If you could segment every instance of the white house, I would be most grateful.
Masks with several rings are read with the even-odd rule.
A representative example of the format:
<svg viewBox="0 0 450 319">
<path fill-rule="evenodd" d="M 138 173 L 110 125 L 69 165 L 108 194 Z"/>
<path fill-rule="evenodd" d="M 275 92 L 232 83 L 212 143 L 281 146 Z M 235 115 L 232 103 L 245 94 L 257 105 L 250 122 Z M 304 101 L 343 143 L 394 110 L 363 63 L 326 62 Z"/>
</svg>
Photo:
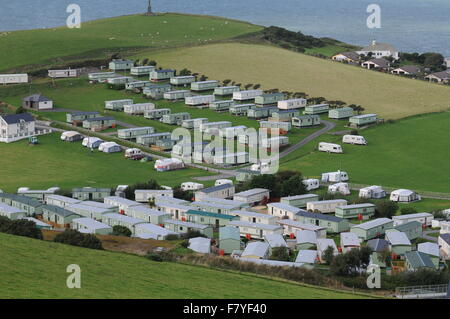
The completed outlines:
<svg viewBox="0 0 450 319">
<path fill-rule="evenodd" d="M 28 113 L 23 113 L 19 114 L 1 115 L 0 118 L 0 142 L 5 142 L 7 143 L 16 141 L 34 136 L 38 133 L 35 128 L 35 121 L 33 117 Z"/>
<path fill-rule="evenodd" d="M 431 226 L 432 220 L 433 222 L 434 217 L 433 215 L 429 213 L 424 212 L 422 213 L 408 214 L 406 215 L 392 216 L 392 220 L 394 221 L 394 226 L 396 226 L 404 224 L 412 221 L 416 221 L 421 223 L 422 225 Z"/>
<path fill-rule="evenodd" d="M 357 54 L 366 56 L 370 53 L 372 53 L 372 58 L 392 57 L 396 60 L 400 59 L 399 58 L 399 53 L 395 47 L 389 44 L 385 43 L 378 43 L 377 41 L 373 40 L 371 44 L 368 46 L 358 51 L 356 51 Z"/>
<path fill-rule="evenodd" d="M 53 101 L 50 99 L 46 97 L 41 94 L 34 94 L 23 98 L 23 102 L 22 106 L 25 108 L 37 110 L 48 110 L 53 108 Z"/>
</svg>

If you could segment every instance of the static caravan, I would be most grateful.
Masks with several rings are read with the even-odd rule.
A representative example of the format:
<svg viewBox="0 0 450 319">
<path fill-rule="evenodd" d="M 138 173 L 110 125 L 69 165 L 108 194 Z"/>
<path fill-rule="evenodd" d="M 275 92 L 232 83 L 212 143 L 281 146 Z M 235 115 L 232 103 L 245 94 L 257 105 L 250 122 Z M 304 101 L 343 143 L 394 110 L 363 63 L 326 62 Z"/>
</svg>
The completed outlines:
<svg viewBox="0 0 450 319">
<path fill-rule="evenodd" d="M 362 187 L 359 191 L 359 197 L 363 198 L 374 199 L 378 199 L 383 198 L 386 196 L 386 192 L 383 190 L 381 186 L 372 185 L 374 186 L 370 186 L 363 188 Z"/>
<path fill-rule="evenodd" d="M 349 218 L 347 219 L 355 218 L 359 218 L 360 215 L 362 220 L 363 219 L 368 219 L 375 214 L 375 210 L 376 206 L 374 204 L 368 203 L 362 203 L 364 204 L 359 204 L 347 205 L 336 207 L 335 214 L 335 216 L 342 218 Z"/>
<path fill-rule="evenodd" d="M 425 213 L 406 214 L 408 215 L 393 216 L 392 219 L 394 222 L 394 226 L 396 226 L 404 224 L 409 222 L 416 221 L 420 223 L 425 226 L 431 226 L 432 222 L 434 219 L 434 215 L 430 213 L 427 213 L 423 212 Z"/>
<path fill-rule="evenodd" d="M 45 198 L 45 204 L 53 206 L 56 206 L 64 208 L 65 207 L 74 204 L 79 203 L 82 201 L 73 198 L 60 195 L 46 195 Z"/>
<path fill-rule="evenodd" d="M 277 105 L 278 102 L 283 100 L 285 99 L 285 95 L 282 93 L 265 93 L 256 97 L 255 98 L 255 104 L 260 105 Z"/>
<path fill-rule="evenodd" d="M 322 174 L 321 178 L 322 182 L 344 182 L 349 180 L 349 178 L 347 172 L 338 170 L 340 171 L 323 173 Z"/>
<path fill-rule="evenodd" d="M 221 87 L 216 87 L 214 90 L 214 95 L 224 96 L 228 95 L 232 95 L 235 91 L 236 92 L 240 91 L 240 88 L 237 86 L 225 86 Z"/>
<path fill-rule="evenodd" d="M 331 119 L 342 119 L 351 117 L 355 114 L 353 114 L 353 109 L 349 107 L 344 107 L 340 108 L 330 109 L 328 113 L 328 117 Z"/>
<path fill-rule="evenodd" d="M 249 239 L 255 238 L 256 239 L 264 239 L 265 236 L 273 234 L 278 234 L 283 235 L 283 227 L 278 225 L 259 223 L 255 223 L 238 220 L 230 221 L 229 225 L 232 226 L 239 227 L 240 235 Z"/>
<path fill-rule="evenodd" d="M 104 214 L 113 213 L 114 213 L 114 211 L 110 209 L 103 207 L 98 207 L 84 204 L 84 202 L 80 202 L 79 204 L 75 204 L 71 205 L 65 207 L 65 209 L 73 212 L 81 216 L 101 221 Z"/>
<path fill-rule="evenodd" d="M 208 104 L 215 101 L 215 96 L 213 95 L 198 95 L 196 96 L 189 96 L 185 98 L 185 104 L 188 105 L 192 106 L 205 105 L 210 105 Z"/>
<path fill-rule="evenodd" d="M 138 127 L 134 128 L 120 129 L 116 132 L 118 132 L 118 137 L 122 139 L 135 139 L 138 137 L 136 136 L 153 134 L 155 131 L 154 127 Z"/>
<path fill-rule="evenodd" d="M 316 238 L 326 238 L 326 234 L 327 230 L 326 227 L 318 226 L 311 224 L 302 223 L 294 220 L 286 219 L 280 219 L 275 222 L 284 228 L 284 235 L 291 237 L 298 237 L 298 233 L 303 231 L 312 232 L 316 234 Z"/>
<path fill-rule="evenodd" d="M 308 202 L 313 201 L 318 201 L 319 199 L 319 195 L 315 194 L 305 194 L 303 195 L 297 195 L 285 197 L 281 197 L 280 199 L 280 203 L 300 208 L 304 208 L 306 207 Z"/>
<path fill-rule="evenodd" d="M 175 71 L 171 69 L 163 69 L 159 70 L 154 70 L 151 72 L 150 73 L 150 80 L 154 82 L 159 81 L 168 80 L 173 77 L 175 76 Z"/>
<path fill-rule="evenodd" d="M 239 201 L 252 205 L 258 204 L 269 200 L 270 196 L 270 192 L 268 189 L 258 188 L 254 188 L 249 190 L 240 192 L 233 195 L 233 200 L 235 201 Z"/>
<path fill-rule="evenodd" d="M 214 164 L 223 166 L 236 165 L 244 164 L 249 162 L 249 153 L 245 152 L 221 152 L 221 154 L 216 153 L 213 158 L 213 162 Z"/>
<path fill-rule="evenodd" d="M 161 120 L 162 123 L 174 125 L 181 125 L 184 120 L 190 119 L 190 114 L 186 112 L 182 112 L 178 113 L 173 113 L 165 115 L 164 114 Z"/>
<path fill-rule="evenodd" d="M 66 116 L 66 122 L 77 126 L 85 120 L 91 118 L 99 117 L 101 116 L 99 112 L 94 112 L 79 112 L 67 113 Z"/>
<path fill-rule="evenodd" d="M 323 152 L 332 153 L 343 153 L 343 151 L 342 147 L 338 144 L 322 142 L 320 142 L 318 146 L 318 150 Z"/>
<path fill-rule="evenodd" d="M 172 154 L 183 157 L 185 153 L 188 155 L 192 154 L 193 151 L 198 150 L 203 150 L 205 146 L 209 144 L 207 141 L 197 142 L 193 142 L 189 140 L 188 141 L 182 140 L 181 140 L 173 146 L 172 150 Z"/>
<path fill-rule="evenodd" d="M 201 200 L 206 197 L 210 198 L 212 198 L 210 197 L 223 199 L 230 198 L 234 195 L 235 191 L 235 189 L 234 185 L 230 184 L 222 184 L 224 185 L 215 186 L 207 188 L 205 188 L 196 192 L 195 193 L 195 200 L 197 201 Z"/>
<path fill-rule="evenodd" d="M 260 242 L 254 241 L 256 242 L 252 242 L 248 243 L 244 251 L 242 252 L 241 257 L 245 260 L 249 261 L 250 260 L 267 260 L 270 256 L 270 247 L 268 243 L 264 242 Z"/>
<path fill-rule="evenodd" d="M 240 235 L 239 229 L 237 227 L 231 226 L 224 226 L 226 227 L 221 227 L 219 230 L 219 248 L 226 254 L 231 254 L 233 251 L 242 249 L 241 248 Z"/>
<path fill-rule="evenodd" d="M 109 205 L 118 207 L 119 209 L 119 213 L 124 214 L 126 214 L 128 208 L 135 206 L 142 205 L 142 203 L 141 203 L 124 198 L 117 196 L 108 196 L 103 199 L 104 203 Z"/>
<path fill-rule="evenodd" d="M 144 239 L 165 240 L 168 235 L 173 235 L 177 233 L 173 232 L 172 232 L 162 227 L 149 223 L 139 223 L 141 224 L 136 224 L 134 227 L 135 232 L 134 236 L 140 238 Z"/>
<path fill-rule="evenodd" d="M 170 84 L 154 84 L 149 86 L 145 86 L 143 89 L 143 94 L 148 97 L 154 99 L 161 99 L 164 97 L 164 93 L 168 92 L 172 90 L 172 88 Z"/>
<path fill-rule="evenodd" d="M 153 200 L 158 197 L 173 197 L 173 190 L 168 190 L 162 189 L 164 190 L 146 189 L 136 189 L 134 193 L 135 195 L 135 201 L 143 203 L 148 203 L 151 199 Z"/>
<path fill-rule="evenodd" d="M 80 217 L 82 218 L 77 218 L 73 219 L 71 224 L 71 228 L 78 231 L 82 233 L 96 234 L 103 235 L 107 235 L 112 233 L 112 227 L 106 224 L 104 224 L 91 218 L 85 217 Z"/>
<path fill-rule="evenodd" d="M 201 124 L 206 123 L 208 122 L 208 118 L 194 118 L 196 119 L 191 119 L 183 120 L 181 124 L 182 127 L 189 129 L 197 129 L 199 128 Z"/>
<path fill-rule="evenodd" d="M 289 122 L 285 122 L 267 121 L 260 121 L 260 128 L 274 129 L 278 129 L 280 134 L 285 134 L 291 130 L 292 126 L 293 125 Z"/>
<path fill-rule="evenodd" d="M 113 227 L 117 225 L 127 227 L 131 232 L 133 237 L 135 234 L 135 226 L 146 223 L 144 220 L 138 219 L 120 214 L 116 213 L 107 213 L 102 216 L 102 218 L 101 222 Z"/>
<path fill-rule="evenodd" d="M 121 100 L 117 100 L 105 101 L 105 109 L 107 109 L 115 111 L 123 111 L 125 105 L 133 104 L 133 100 L 131 99 L 123 99 Z"/>
<path fill-rule="evenodd" d="M 167 213 L 153 209 L 143 205 L 138 205 L 140 206 L 131 206 L 127 209 L 126 214 L 128 216 L 135 218 L 141 219 L 152 224 L 158 225 L 162 226 L 164 220 L 168 218 L 171 218 L 171 215 Z"/>
<path fill-rule="evenodd" d="M 277 223 L 278 218 L 275 216 L 270 215 L 261 213 L 252 212 L 252 211 L 239 210 L 235 210 L 228 213 L 228 214 L 239 217 L 240 220 L 243 221 L 254 223 L 276 225 Z"/>
<path fill-rule="evenodd" d="M 222 129 L 226 127 L 231 127 L 231 122 L 227 121 L 220 121 L 216 122 L 212 122 L 202 123 L 199 128 L 201 132 L 210 134 L 213 133 L 217 135 L 220 129 Z"/>
<path fill-rule="evenodd" d="M 247 111 L 247 117 L 250 119 L 258 119 L 267 118 L 271 116 L 273 112 L 274 112 L 279 109 L 278 108 L 268 106 L 270 107 L 260 107 L 252 108 Z"/>
<path fill-rule="evenodd" d="M 142 145 L 148 146 L 153 145 L 155 145 L 156 141 L 161 140 L 171 140 L 171 133 L 169 132 L 163 132 L 161 133 L 155 133 L 143 135 L 140 135 L 136 137 L 136 143 Z"/>
<path fill-rule="evenodd" d="M 221 128 L 219 131 L 219 136 L 226 139 L 233 139 L 239 136 L 240 135 L 245 134 L 247 127 L 243 125 L 239 125 L 241 126 L 236 126 Z"/>
<path fill-rule="evenodd" d="M 133 81 L 125 84 L 125 89 L 128 90 L 142 89 L 147 86 L 151 84 L 151 82 L 149 81 Z"/>
<path fill-rule="evenodd" d="M 164 96 L 164 99 L 172 101 L 184 99 L 187 97 L 191 96 L 193 94 L 188 90 L 176 90 L 172 91 L 169 91 L 164 93 L 163 98 Z"/>
<path fill-rule="evenodd" d="M 165 203 L 157 202 L 158 211 L 159 210 L 171 215 L 173 217 L 172 218 L 181 220 L 185 221 L 186 220 L 186 216 L 185 214 L 187 211 L 192 209 L 192 206 L 188 206 L 187 204 L 183 204 L 171 203 L 169 202 Z M 156 198 L 159 199 L 160 197 Z"/>
<path fill-rule="evenodd" d="M 399 202 L 410 202 L 417 201 L 421 199 L 420 195 L 419 195 L 413 191 L 406 189 L 399 189 L 391 192 L 390 196 L 390 200 L 392 201 Z"/>
<path fill-rule="evenodd" d="M 229 113 L 233 115 L 242 116 L 246 116 L 249 109 L 257 107 L 254 105 L 256 104 L 236 104 L 229 107 Z"/>
<path fill-rule="evenodd" d="M 61 134 L 60 139 L 63 141 L 69 142 L 73 142 L 81 140 L 83 140 L 84 136 L 79 133 L 75 131 L 66 131 Z"/>
<path fill-rule="evenodd" d="M 340 234 L 340 246 L 342 250 L 343 254 L 348 252 L 352 249 L 359 249 L 361 246 L 361 241 L 356 234 L 349 232 L 344 232 Z"/>
<path fill-rule="evenodd" d="M 338 233 L 350 230 L 350 225 L 348 220 L 344 219 L 328 214 L 316 213 L 300 210 L 296 215 L 296 221 L 303 223 L 314 225 L 321 227 L 325 227 L 329 233 Z"/>
<path fill-rule="evenodd" d="M 0 74 L 0 84 L 6 85 L 7 84 L 13 84 L 28 83 L 28 74 Z"/>
<path fill-rule="evenodd" d="M 319 104 L 315 105 L 308 105 L 305 107 L 304 114 L 311 115 L 317 114 L 328 113 L 329 109 L 329 105 L 327 104 Z"/>
<path fill-rule="evenodd" d="M 116 121 L 114 117 L 108 116 L 103 116 L 105 117 L 100 117 L 90 118 L 83 121 L 83 128 L 88 129 L 95 131 L 99 131 L 104 130 L 110 128 L 114 128 L 116 125 Z"/>
<path fill-rule="evenodd" d="M 209 225 L 200 224 L 189 222 L 172 219 L 167 219 L 165 220 L 164 221 L 164 228 L 176 233 L 183 234 L 187 233 L 190 231 L 198 231 L 209 238 L 213 238 L 213 227 Z"/>
<path fill-rule="evenodd" d="M 205 91 L 212 90 L 219 86 L 219 82 L 215 80 L 207 80 L 209 81 L 205 81 L 193 82 L 191 84 L 191 90 L 194 91 Z"/>
<path fill-rule="evenodd" d="M 160 108 L 162 109 L 158 109 L 148 110 L 144 112 L 144 117 L 148 119 L 156 120 L 157 119 L 161 119 L 163 116 L 171 113 L 171 109 L 167 108 Z"/>
<path fill-rule="evenodd" d="M 155 163 L 154 168 L 159 172 L 169 171 L 174 170 L 185 168 L 185 165 L 183 161 L 175 158 L 165 158 L 167 159 L 156 160 Z"/>
<path fill-rule="evenodd" d="M 76 199 L 83 200 L 90 200 L 88 201 L 97 200 L 103 200 L 103 198 L 110 196 L 111 190 L 110 188 L 102 188 L 86 187 L 82 187 L 80 188 L 76 188 L 72 189 L 72 197 Z"/>
<path fill-rule="evenodd" d="M 347 200 L 341 199 L 336 199 L 334 200 L 328 200 L 320 201 L 308 202 L 307 205 L 307 210 L 311 212 L 328 213 L 334 213 L 337 207 L 347 205 Z"/>
<path fill-rule="evenodd" d="M 178 86 L 180 85 L 184 85 L 185 86 L 195 81 L 195 76 L 190 75 L 188 76 L 177 76 L 170 78 L 170 84 Z"/>
<path fill-rule="evenodd" d="M 63 78 L 78 77 L 79 75 L 79 69 L 66 69 L 62 70 L 48 70 L 48 76 L 51 78 Z"/>
<path fill-rule="evenodd" d="M 126 85 L 127 83 L 134 82 L 135 80 L 133 77 L 121 76 L 117 77 L 108 78 L 106 82 L 110 84 L 117 85 Z"/>
<path fill-rule="evenodd" d="M 221 112 L 228 111 L 231 106 L 235 105 L 235 102 L 232 100 L 221 100 L 219 101 L 214 101 L 209 104 L 209 108 L 217 112 Z"/>
<path fill-rule="evenodd" d="M 350 195 L 351 192 L 350 191 L 348 183 L 340 182 L 339 183 L 333 184 L 328 186 L 328 193 L 331 194 L 337 194 L 346 195 Z"/>
<path fill-rule="evenodd" d="M 269 118 L 269 121 L 284 121 L 291 122 L 293 117 L 298 117 L 300 114 L 299 110 L 293 109 L 295 110 L 277 110 L 277 111 L 272 113 L 271 118 Z"/>
<path fill-rule="evenodd" d="M 122 150 L 121 146 L 118 144 L 114 142 L 105 142 L 101 144 L 100 144 L 98 148 L 99 151 L 106 153 L 112 153 L 121 152 Z"/>
<path fill-rule="evenodd" d="M 27 187 L 21 187 L 17 189 L 17 194 L 36 199 L 40 201 L 40 202 L 44 202 L 46 194 L 47 195 L 51 195 L 60 190 L 60 188 L 58 187 L 52 187 L 45 190 L 32 190 Z"/>
<path fill-rule="evenodd" d="M 248 207 L 247 203 L 232 201 L 234 200 L 226 200 L 222 199 L 218 200 L 219 198 L 214 197 L 214 201 L 204 201 L 203 197 L 201 201 L 196 201 L 191 204 L 191 206 L 198 210 L 217 213 L 222 214 L 230 214 L 234 211 Z"/>
<path fill-rule="evenodd" d="M 350 231 L 356 234 L 360 239 L 367 240 L 379 237 L 385 234 L 386 230 L 394 228 L 393 221 L 388 218 L 379 218 L 360 224 L 352 226 Z"/>
<path fill-rule="evenodd" d="M 361 115 L 353 116 L 349 118 L 350 126 L 355 126 L 357 127 L 365 125 L 372 124 L 377 122 L 377 115 L 375 114 L 365 114 Z"/>
<path fill-rule="evenodd" d="M 123 106 L 124 110 L 124 113 L 131 115 L 142 115 L 146 112 L 145 111 L 151 110 L 155 108 L 155 104 L 151 103 L 138 103 L 136 104 L 127 104 Z"/>
<path fill-rule="evenodd" d="M 367 142 L 363 136 L 353 135 L 344 135 L 342 141 L 343 143 L 361 145 L 367 145 Z"/>
<path fill-rule="evenodd" d="M 230 215 L 210 212 L 204 211 L 195 210 L 191 209 L 185 213 L 188 222 L 191 222 L 201 224 L 210 225 L 217 229 L 220 227 L 227 226 L 231 220 L 238 220 L 238 218 L 234 216 Z"/>
<path fill-rule="evenodd" d="M 237 91 L 233 92 L 233 100 L 243 101 L 248 100 L 255 99 L 256 97 L 261 95 L 264 94 L 263 90 L 245 90 L 243 91 Z"/>
<path fill-rule="evenodd" d="M 15 220 L 22 219 L 26 217 L 27 215 L 27 213 L 21 209 L 16 208 L 6 204 L 0 203 L 0 216 L 3 216 L 9 218 L 7 219 Z"/>
<path fill-rule="evenodd" d="M 265 138 L 261 139 L 260 144 L 261 147 L 269 149 L 273 148 L 274 146 L 283 147 L 288 145 L 289 143 L 289 138 L 286 136 L 279 136 L 275 137 Z"/>
<path fill-rule="evenodd" d="M 154 72 L 155 68 L 154 66 L 137 66 L 135 67 L 131 67 L 130 74 L 133 75 L 138 76 L 145 75 L 149 75 L 153 70 Z"/>
<path fill-rule="evenodd" d="M 320 181 L 317 179 L 306 179 L 302 181 L 305 186 L 307 191 L 312 191 L 310 190 L 318 189 L 320 186 Z"/>
<path fill-rule="evenodd" d="M 114 72 L 99 72 L 95 73 L 90 73 L 89 72 L 88 77 L 91 82 L 103 82 L 107 80 L 109 78 L 111 78 L 115 76 L 119 76 Z"/>
<path fill-rule="evenodd" d="M 320 117 L 319 115 L 303 115 L 301 116 L 293 117 L 292 120 L 292 125 L 296 127 L 308 127 L 313 126 L 320 125 L 321 122 Z"/>
<path fill-rule="evenodd" d="M 114 59 L 109 63 L 109 69 L 113 70 L 114 71 L 119 71 L 130 70 L 133 66 L 134 68 L 134 61 L 130 60 Z"/>
<path fill-rule="evenodd" d="M 301 211 L 302 210 L 296 207 L 284 204 L 277 202 L 273 202 L 275 203 L 271 203 L 267 204 L 267 210 L 268 214 L 278 217 L 280 219 L 288 219 L 295 220 L 295 217 L 297 213 Z"/>
<path fill-rule="evenodd" d="M 302 98 L 298 98 L 296 99 L 282 100 L 277 102 L 277 107 L 282 110 L 288 110 L 302 108 L 306 107 L 307 101 L 306 99 Z"/>
</svg>

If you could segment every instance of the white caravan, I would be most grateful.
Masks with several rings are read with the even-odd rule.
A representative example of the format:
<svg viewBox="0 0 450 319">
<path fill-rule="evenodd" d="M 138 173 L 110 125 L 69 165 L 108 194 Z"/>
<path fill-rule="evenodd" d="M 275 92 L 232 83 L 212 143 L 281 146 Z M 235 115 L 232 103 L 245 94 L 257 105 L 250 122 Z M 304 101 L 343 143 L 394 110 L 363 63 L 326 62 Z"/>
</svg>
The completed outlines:
<svg viewBox="0 0 450 319">
<path fill-rule="evenodd" d="M 307 180 L 303 180 L 303 184 L 306 186 L 306 190 L 309 191 L 317 189 L 320 187 L 320 183 L 318 179 L 305 179 Z"/>
<path fill-rule="evenodd" d="M 322 182 L 344 182 L 349 180 L 349 178 L 347 172 L 338 170 L 340 171 L 323 173 L 321 177 Z"/>
<path fill-rule="evenodd" d="M 319 151 L 330 153 L 343 153 L 342 147 L 338 144 L 328 143 L 324 142 L 320 142 L 318 148 Z"/>
<path fill-rule="evenodd" d="M 331 194 L 337 194 L 346 195 L 350 195 L 350 190 L 348 184 L 348 183 L 341 182 L 335 184 L 329 185 L 328 189 L 328 193 Z"/>
<path fill-rule="evenodd" d="M 342 141 L 343 143 L 361 145 L 367 145 L 367 142 L 363 136 L 355 135 L 344 135 Z"/>
</svg>

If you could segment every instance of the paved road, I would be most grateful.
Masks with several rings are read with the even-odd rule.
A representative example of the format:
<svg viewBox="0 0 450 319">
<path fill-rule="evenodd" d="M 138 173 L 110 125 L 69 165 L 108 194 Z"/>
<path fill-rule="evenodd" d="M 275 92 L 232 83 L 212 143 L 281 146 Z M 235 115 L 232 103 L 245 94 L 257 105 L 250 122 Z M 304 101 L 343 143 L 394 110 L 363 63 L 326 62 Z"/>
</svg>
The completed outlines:
<svg viewBox="0 0 450 319">
<path fill-rule="evenodd" d="M 440 231 L 432 230 L 426 230 L 428 231 L 424 231 L 421 237 L 425 239 L 430 241 L 437 242 L 438 240 L 438 238 L 437 237 L 429 236 L 429 234 L 434 233 L 436 233 Z"/>
</svg>

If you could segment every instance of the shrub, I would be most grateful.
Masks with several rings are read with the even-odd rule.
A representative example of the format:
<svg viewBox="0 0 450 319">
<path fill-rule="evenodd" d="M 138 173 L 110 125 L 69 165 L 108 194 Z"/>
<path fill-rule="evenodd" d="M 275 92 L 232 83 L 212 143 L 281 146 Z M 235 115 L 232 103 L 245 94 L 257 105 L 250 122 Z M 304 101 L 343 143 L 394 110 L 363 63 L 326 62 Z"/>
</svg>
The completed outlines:
<svg viewBox="0 0 450 319">
<path fill-rule="evenodd" d="M 188 248 L 189 244 L 189 241 L 188 240 L 184 240 L 184 241 L 180 243 L 180 247 L 181 246 L 185 248 Z"/>
<path fill-rule="evenodd" d="M 38 239 L 43 239 L 42 231 L 36 227 L 36 225 L 33 221 L 23 220 L 25 219 L 21 219 L 19 220 L 15 220 L 10 223 L 5 232 L 9 234 L 28 237 Z"/>
<path fill-rule="evenodd" d="M 150 260 L 158 262 L 162 262 L 163 260 L 162 256 L 160 255 L 162 254 L 154 253 L 148 253 L 146 256 L 146 258 L 150 259 Z"/>
<path fill-rule="evenodd" d="M 2 216 L 0 216 L 0 232 L 6 233 L 9 227 L 12 222 L 9 218 Z"/>
<path fill-rule="evenodd" d="M 113 225 L 113 230 L 112 235 L 117 236 L 121 236 L 130 237 L 132 233 L 131 230 L 124 226 L 119 225 L 115 225 L 114 227 Z"/>
<path fill-rule="evenodd" d="M 80 246 L 86 248 L 94 249 L 103 250 L 102 242 L 94 235 L 92 234 L 85 234 Z"/>
<path fill-rule="evenodd" d="M 285 247 L 275 247 L 272 249 L 272 253 L 269 259 L 273 260 L 286 261 L 290 261 L 289 250 Z"/>
<path fill-rule="evenodd" d="M 376 204 L 376 217 L 383 217 L 390 218 L 395 214 L 399 207 L 397 203 L 390 201 L 384 200 L 386 201 L 381 201 Z"/>
<path fill-rule="evenodd" d="M 181 238 L 184 239 L 188 239 L 198 237 L 207 237 L 199 231 L 193 230 L 189 230 L 188 232 L 181 235 Z"/>
<path fill-rule="evenodd" d="M 177 240 L 179 239 L 179 235 L 175 234 L 170 234 L 168 235 L 167 235 L 165 239 L 169 241 L 173 240 Z"/>
<path fill-rule="evenodd" d="M 322 257 L 325 262 L 330 265 L 332 264 L 334 257 L 335 259 L 334 252 L 334 248 L 330 246 L 328 247 L 327 247 L 323 253 Z"/>
<path fill-rule="evenodd" d="M 93 249 L 103 249 L 101 241 L 93 234 L 82 234 L 76 230 L 70 229 L 66 229 L 65 231 L 56 235 L 53 241 L 55 242 L 81 247 Z"/>
</svg>

